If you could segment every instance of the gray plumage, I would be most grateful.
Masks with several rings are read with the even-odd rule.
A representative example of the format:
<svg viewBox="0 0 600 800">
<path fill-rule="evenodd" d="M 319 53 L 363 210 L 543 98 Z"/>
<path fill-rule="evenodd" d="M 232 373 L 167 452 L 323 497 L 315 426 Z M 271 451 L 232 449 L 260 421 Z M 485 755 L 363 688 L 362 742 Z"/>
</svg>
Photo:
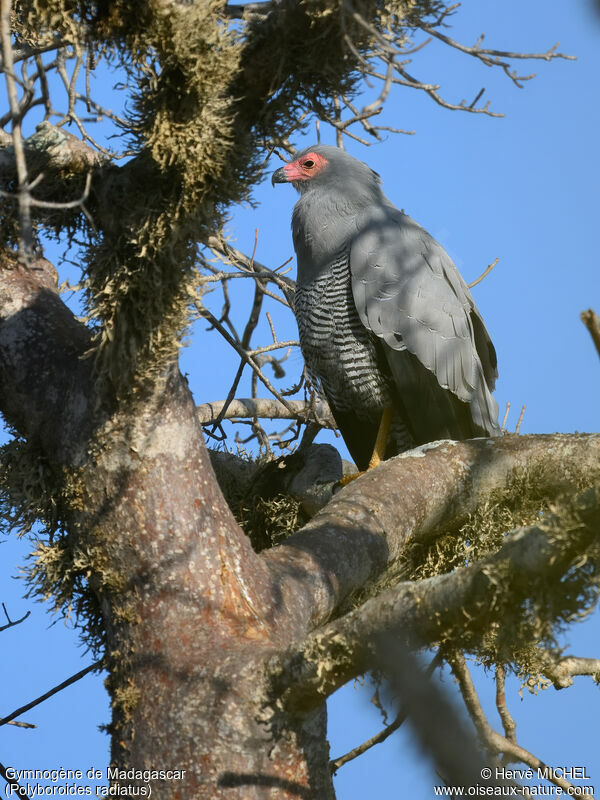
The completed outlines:
<svg viewBox="0 0 600 800">
<path fill-rule="evenodd" d="M 294 306 L 304 358 L 313 381 L 324 393 L 351 453 L 359 468 L 366 468 L 372 449 L 383 408 L 393 406 L 394 416 L 387 456 L 425 442 L 443 438 L 461 439 L 498 434 L 498 407 L 491 394 L 497 375 L 495 350 L 467 286 L 444 249 L 412 219 L 394 207 L 381 191 L 379 177 L 366 165 L 334 147 L 316 145 L 301 152 L 294 160 L 274 173 L 273 182 L 291 182 L 302 194 L 293 211 L 292 228 L 298 263 L 298 279 Z"/>
</svg>

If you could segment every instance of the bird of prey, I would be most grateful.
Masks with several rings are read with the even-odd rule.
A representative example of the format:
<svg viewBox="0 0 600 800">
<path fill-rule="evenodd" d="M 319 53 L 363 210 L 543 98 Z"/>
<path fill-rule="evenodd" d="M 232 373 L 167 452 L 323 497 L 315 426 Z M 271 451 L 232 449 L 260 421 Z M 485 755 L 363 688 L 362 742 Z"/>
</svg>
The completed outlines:
<svg viewBox="0 0 600 800">
<path fill-rule="evenodd" d="M 418 445 L 441 439 L 465 439 L 499 434 L 497 402 L 491 397 L 497 375 L 496 351 L 464 280 L 444 249 L 417 223 L 391 203 L 382 192 L 380 177 L 371 168 L 334 146 L 316 145 L 307 148 L 272 174 L 272 183 L 291 183 L 300 194 L 292 215 L 292 232 L 299 270 L 293 308 L 298 324 L 301 347 L 311 381 L 324 393 L 341 433 L 358 468 L 364 471 L 371 461 L 382 419 L 387 420 L 386 433 L 378 439 L 381 457 L 389 457 Z"/>
</svg>

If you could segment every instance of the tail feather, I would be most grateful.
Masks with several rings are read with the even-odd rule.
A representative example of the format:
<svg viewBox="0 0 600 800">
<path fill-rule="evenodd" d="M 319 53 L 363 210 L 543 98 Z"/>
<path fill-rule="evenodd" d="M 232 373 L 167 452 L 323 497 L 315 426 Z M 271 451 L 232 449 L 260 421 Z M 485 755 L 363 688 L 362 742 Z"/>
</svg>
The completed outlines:
<svg viewBox="0 0 600 800">
<path fill-rule="evenodd" d="M 435 375 L 429 370 L 408 350 L 402 351 L 389 351 L 388 362 L 397 388 L 398 402 L 403 409 L 405 422 L 411 433 L 416 444 L 422 444 L 439 439 L 447 438 L 460 440 L 476 437 L 497 435 L 499 431 L 497 423 L 498 412 L 496 402 L 490 393 L 482 376 L 470 403 L 461 400 L 449 390 L 442 388 Z"/>
</svg>

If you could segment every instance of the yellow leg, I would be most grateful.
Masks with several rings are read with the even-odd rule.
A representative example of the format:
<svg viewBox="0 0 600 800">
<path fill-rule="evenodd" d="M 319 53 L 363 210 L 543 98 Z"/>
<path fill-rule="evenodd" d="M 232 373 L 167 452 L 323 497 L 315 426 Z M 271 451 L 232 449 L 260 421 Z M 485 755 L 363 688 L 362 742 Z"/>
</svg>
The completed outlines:
<svg viewBox="0 0 600 800">
<path fill-rule="evenodd" d="M 373 452 L 367 468 L 367 471 L 379 465 L 384 460 L 387 443 L 393 415 L 393 407 L 389 406 L 384 409 L 380 423 Z"/>
<path fill-rule="evenodd" d="M 378 466 L 384 459 L 387 446 L 387 442 L 393 416 L 393 407 L 390 406 L 385 408 L 382 414 L 374 447 L 367 469 L 363 472 L 359 472 L 344 476 L 339 483 L 343 486 L 345 486 L 366 472 Z"/>
</svg>

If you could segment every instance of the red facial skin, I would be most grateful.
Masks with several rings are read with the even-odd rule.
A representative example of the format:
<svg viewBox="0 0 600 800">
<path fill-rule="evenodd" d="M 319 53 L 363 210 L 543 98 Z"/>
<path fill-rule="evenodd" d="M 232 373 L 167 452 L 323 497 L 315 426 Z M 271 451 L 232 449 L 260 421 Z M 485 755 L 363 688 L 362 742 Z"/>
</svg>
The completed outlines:
<svg viewBox="0 0 600 800">
<path fill-rule="evenodd" d="M 283 169 L 287 178 L 291 182 L 309 180 L 317 175 L 327 164 L 327 159 L 317 153 L 311 152 L 302 156 L 298 159 L 285 165 Z"/>
</svg>

